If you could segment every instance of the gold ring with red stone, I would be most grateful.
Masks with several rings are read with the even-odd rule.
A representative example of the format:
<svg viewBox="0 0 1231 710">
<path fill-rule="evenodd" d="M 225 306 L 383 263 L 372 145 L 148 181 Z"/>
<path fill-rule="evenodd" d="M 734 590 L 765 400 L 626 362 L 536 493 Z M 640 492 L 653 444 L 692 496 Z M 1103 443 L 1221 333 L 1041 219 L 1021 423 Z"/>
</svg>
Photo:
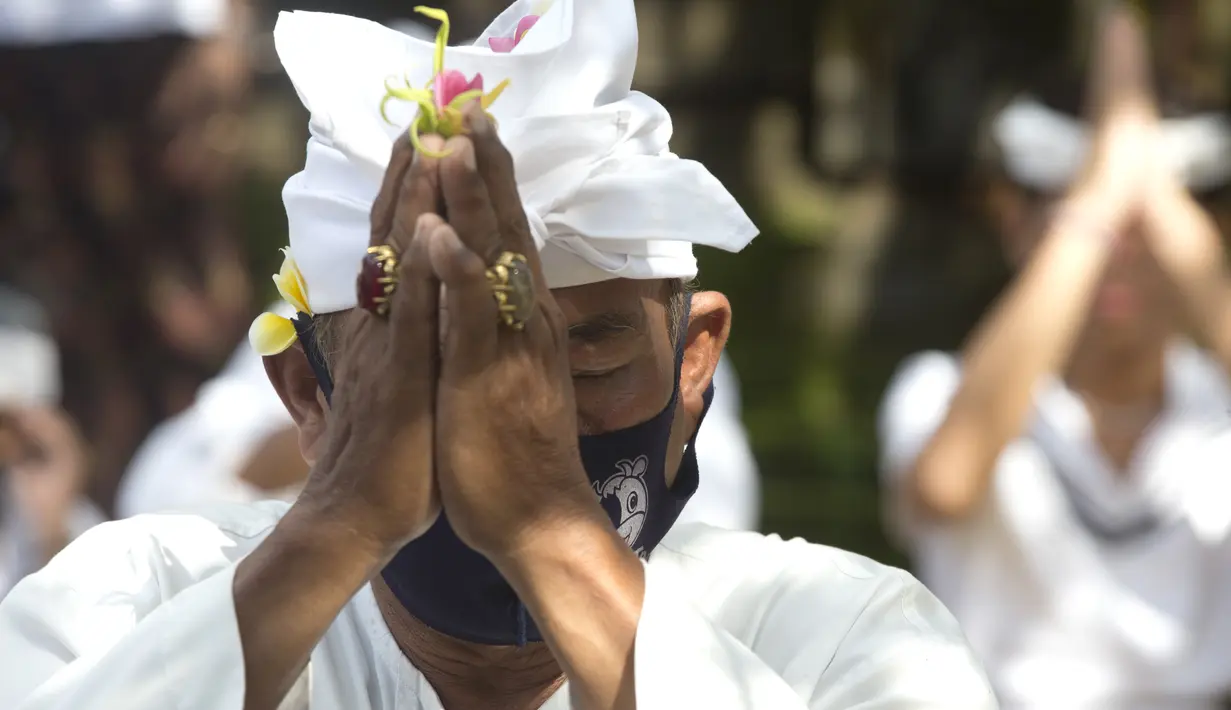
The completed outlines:
<svg viewBox="0 0 1231 710">
<path fill-rule="evenodd" d="M 536 303 L 536 296 L 531 268 L 525 256 L 507 251 L 501 254 L 495 263 L 486 270 L 486 278 L 498 307 L 498 316 L 502 324 L 516 331 L 521 331 L 533 313 Z"/>
<path fill-rule="evenodd" d="M 358 302 L 361 307 L 379 317 L 386 317 L 389 311 L 390 300 L 398 285 L 398 253 L 389 245 L 379 245 L 368 248 L 362 262 L 356 285 Z"/>
</svg>

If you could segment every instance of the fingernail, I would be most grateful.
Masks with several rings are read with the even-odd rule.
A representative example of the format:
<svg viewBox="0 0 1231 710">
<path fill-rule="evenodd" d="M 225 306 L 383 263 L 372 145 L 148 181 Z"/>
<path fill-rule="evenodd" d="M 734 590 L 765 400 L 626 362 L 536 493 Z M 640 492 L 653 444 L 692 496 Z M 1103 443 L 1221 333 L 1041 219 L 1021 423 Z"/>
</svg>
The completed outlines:
<svg viewBox="0 0 1231 710">
<path fill-rule="evenodd" d="M 459 151 L 464 164 L 469 170 L 477 170 L 477 164 L 474 146 L 471 141 L 467 140 L 462 143 Z"/>
<path fill-rule="evenodd" d="M 445 140 L 437 134 L 429 134 L 421 137 L 420 141 L 424 148 L 434 153 L 439 153 L 444 150 Z M 420 158 L 420 154 L 416 151 L 415 158 L 417 162 Z"/>
<path fill-rule="evenodd" d="M 478 133 L 487 133 L 490 129 L 490 122 L 485 112 L 477 102 L 472 105 L 471 112 L 469 118 L 470 125 L 473 130 Z"/>
</svg>

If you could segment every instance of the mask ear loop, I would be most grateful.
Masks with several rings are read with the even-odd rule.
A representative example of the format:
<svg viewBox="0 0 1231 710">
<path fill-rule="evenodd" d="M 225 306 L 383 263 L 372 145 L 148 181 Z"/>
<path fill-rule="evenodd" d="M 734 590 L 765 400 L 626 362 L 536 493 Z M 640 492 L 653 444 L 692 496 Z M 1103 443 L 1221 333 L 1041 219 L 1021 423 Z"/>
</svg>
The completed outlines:
<svg viewBox="0 0 1231 710">
<path fill-rule="evenodd" d="M 688 442 L 673 484 L 669 490 L 675 502 L 675 518 L 679 516 L 687 502 L 699 487 L 699 469 L 695 449 L 700 427 L 712 404 L 715 388 L 712 379 L 703 395 L 703 406 L 696 429 Z M 671 406 L 676 406 L 679 395 L 683 361 L 687 342 L 687 330 L 691 313 L 691 297 L 686 296 L 683 313 L 676 345 L 675 390 Z"/>
<path fill-rule="evenodd" d="M 318 382 L 319 387 L 326 400 L 327 404 L 331 404 L 331 397 L 333 389 L 333 382 L 326 362 L 314 336 L 314 323 L 311 316 L 298 312 L 292 320 L 301 346 Z"/>
</svg>

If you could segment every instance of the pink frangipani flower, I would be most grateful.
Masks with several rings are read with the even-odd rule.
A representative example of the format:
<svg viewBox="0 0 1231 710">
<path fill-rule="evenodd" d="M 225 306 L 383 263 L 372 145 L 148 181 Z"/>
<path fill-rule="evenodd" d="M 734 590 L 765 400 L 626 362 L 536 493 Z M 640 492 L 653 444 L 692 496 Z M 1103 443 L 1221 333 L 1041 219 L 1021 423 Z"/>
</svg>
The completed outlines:
<svg viewBox="0 0 1231 710">
<path fill-rule="evenodd" d="M 468 80 L 464 74 L 458 70 L 451 69 L 443 71 L 435 77 L 433 85 L 434 96 L 438 109 L 443 109 L 450 104 L 457 96 L 470 91 L 483 92 L 483 79 L 481 74 L 477 74 L 472 78 Z"/>
<path fill-rule="evenodd" d="M 483 93 L 483 77 L 479 73 L 469 80 L 461 71 L 444 69 L 444 62 L 450 27 L 449 17 L 443 10 L 418 5 L 415 11 L 441 22 L 436 38 L 433 60 L 433 77 L 425 88 L 414 88 L 407 79 L 403 87 L 395 86 L 387 80 L 385 94 L 380 105 L 381 116 L 389 123 L 386 106 L 392 100 L 402 100 L 418 104 L 419 112 L 409 127 L 409 138 L 418 153 L 435 157 L 443 157 L 445 153 L 436 153 L 425 149 L 420 139 L 421 134 L 434 133 L 446 138 L 464 133 L 462 108 L 469 102 L 477 101 L 485 113 L 509 83 L 507 78 L 495 86 L 490 92 Z"/>
<path fill-rule="evenodd" d="M 539 15 L 527 15 L 519 21 L 515 30 L 513 37 L 495 37 L 489 38 L 489 44 L 492 50 L 497 53 L 508 53 L 520 42 L 525 35 L 535 24 L 539 19 Z"/>
</svg>

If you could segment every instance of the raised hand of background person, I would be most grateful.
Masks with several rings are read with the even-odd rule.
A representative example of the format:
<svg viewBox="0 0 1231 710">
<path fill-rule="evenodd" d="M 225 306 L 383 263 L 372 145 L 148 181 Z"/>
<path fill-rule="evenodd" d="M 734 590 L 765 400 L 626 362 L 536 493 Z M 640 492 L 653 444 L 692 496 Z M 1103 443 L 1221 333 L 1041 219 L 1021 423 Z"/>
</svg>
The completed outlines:
<svg viewBox="0 0 1231 710">
<path fill-rule="evenodd" d="M 1140 201 L 1140 230 L 1146 245 L 1169 283 L 1168 296 L 1174 296 L 1179 305 L 1178 316 L 1184 319 L 1178 326 L 1195 334 L 1215 355 L 1227 373 L 1231 376 L 1231 275 L 1227 272 L 1225 248 L 1218 224 L 1190 191 L 1163 150 L 1164 144 L 1156 137 L 1153 166 L 1149 172 L 1149 184 Z"/>
<path fill-rule="evenodd" d="M 1093 130 L 1091 145 L 1083 171 L 1061 207 L 1077 202 L 1105 222 L 1093 228 L 1096 233 L 1110 234 L 1123 229 L 1140 214 L 1140 207 L 1152 181 L 1157 162 L 1158 114 L 1152 86 L 1148 42 L 1138 16 L 1122 4 L 1111 4 L 1100 18 L 1087 79 L 1087 122 Z"/>
<path fill-rule="evenodd" d="M 1059 375 L 1070 360 L 1077 337 L 1087 320 L 1116 241 L 1138 218 L 1153 166 L 1157 118 L 1150 86 L 1146 40 L 1139 22 L 1125 6 L 1113 3 L 1100 16 L 1088 79 L 1088 119 L 1094 125 L 1092 146 L 1081 174 L 1057 205 L 1046 228 L 1029 236 L 1017 277 L 981 321 L 963 349 L 961 382 L 949 403 L 945 417 L 905 471 L 903 491 L 908 502 L 929 518 L 955 519 L 970 515 L 986 497 L 1001 453 L 1010 442 L 1020 436 L 1033 410 L 1035 388 L 1044 377 Z"/>
</svg>

